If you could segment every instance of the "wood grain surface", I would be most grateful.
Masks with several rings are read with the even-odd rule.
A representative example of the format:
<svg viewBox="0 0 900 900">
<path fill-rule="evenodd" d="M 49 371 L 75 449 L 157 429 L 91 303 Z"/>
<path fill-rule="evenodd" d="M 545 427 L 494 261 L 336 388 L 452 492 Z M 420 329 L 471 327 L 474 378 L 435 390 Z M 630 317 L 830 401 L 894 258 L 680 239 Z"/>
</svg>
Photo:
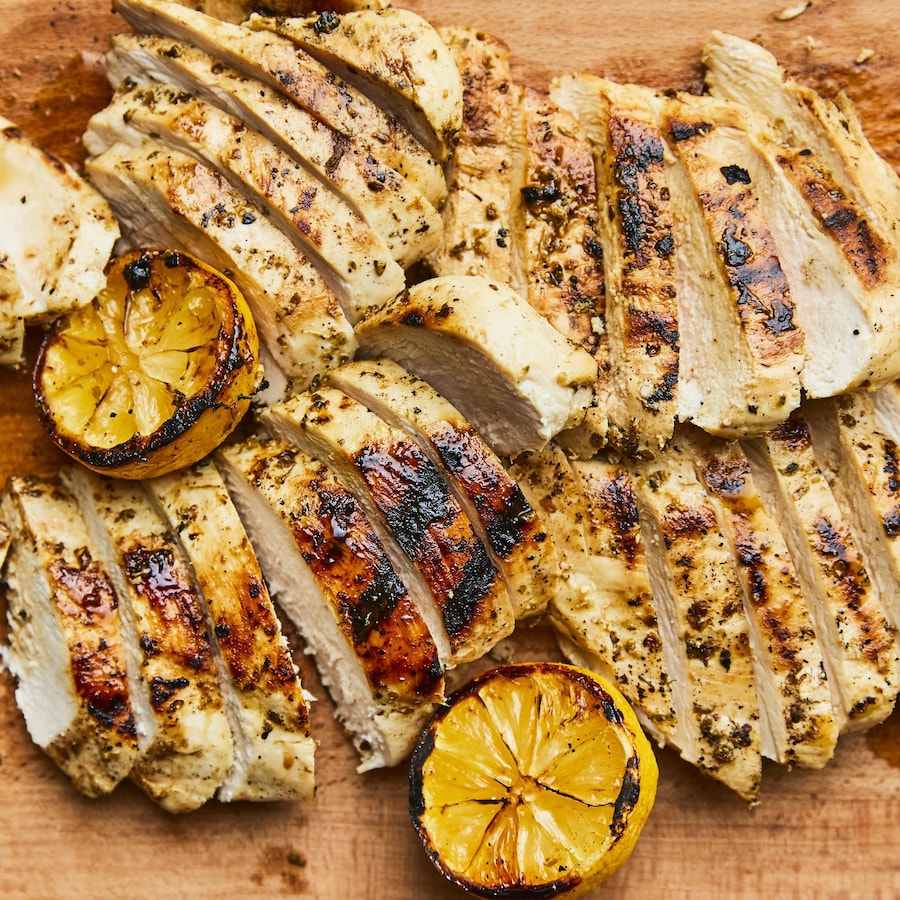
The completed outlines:
<svg viewBox="0 0 900 900">
<path fill-rule="evenodd" d="M 430 868 L 408 820 L 405 770 L 356 775 L 353 749 L 331 719 L 331 708 L 310 664 L 297 649 L 306 684 L 319 697 L 312 718 L 319 741 L 317 798 L 309 804 L 210 805 L 196 813 L 177 818 L 161 812 L 128 783 L 103 800 L 83 799 L 28 738 L 8 674 L 0 675 L 0 897 L 147 898 L 265 897 L 282 896 L 384 900 L 461 897 Z M 591 897 L 892 897 L 900 893 L 900 716 L 873 731 L 843 738 L 833 762 L 819 773 L 766 767 L 760 806 L 752 809 L 665 750 L 658 752 L 661 773 L 658 802 L 630 863 Z M 559 0 L 551 3 L 412 0 L 406 4 L 437 24 L 474 24 L 504 39 L 512 49 L 517 79 L 541 88 L 556 74 L 581 69 L 661 87 L 690 87 L 700 84 L 699 52 L 711 27 L 762 40 L 800 78 L 829 94 L 845 88 L 857 104 L 876 149 L 900 167 L 900 48 L 895 37 L 900 15 L 896 0 L 816 0 L 801 16 L 782 22 L 774 14 L 793 0 L 747 0 L 739 5 L 710 0 Z M 33 139 L 75 164 L 82 160 L 80 137 L 87 117 L 104 103 L 108 92 L 97 65 L 110 33 L 126 28 L 104 0 L 70 0 L 52 3 L 0 0 L 0 114 L 12 119 Z M 0 372 L 0 479 L 14 473 L 51 474 L 61 462 L 36 424 L 27 372 Z M 553 639 L 540 629 L 516 636 L 517 659 L 555 657 Z M 864 47 L 875 51 L 867 62 L 857 62 Z"/>
</svg>

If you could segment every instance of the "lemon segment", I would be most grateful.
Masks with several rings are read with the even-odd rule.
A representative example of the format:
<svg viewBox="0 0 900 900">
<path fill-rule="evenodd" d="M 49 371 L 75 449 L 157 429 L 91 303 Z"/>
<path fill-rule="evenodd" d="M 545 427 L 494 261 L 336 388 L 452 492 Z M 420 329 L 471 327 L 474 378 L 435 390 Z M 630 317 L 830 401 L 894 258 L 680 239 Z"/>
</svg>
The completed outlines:
<svg viewBox="0 0 900 900">
<path fill-rule="evenodd" d="M 91 305 L 62 317 L 43 343 L 35 369 L 34 388 L 42 424 L 60 448 L 92 469 L 125 478 L 152 477 L 198 461 L 222 442 L 245 414 L 260 378 L 258 337 L 252 316 L 239 290 L 224 276 L 188 254 L 161 250 L 136 251 L 114 259 L 107 268 L 107 286 Z"/>
<path fill-rule="evenodd" d="M 410 813 L 431 861 L 445 877 L 466 890 L 483 897 L 552 897 L 569 890 L 572 897 L 586 892 L 617 870 L 631 853 L 654 802 L 658 772 L 653 752 L 630 706 L 613 686 L 593 673 L 562 664 L 532 663 L 495 668 L 456 693 L 423 733 L 412 758 L 410 774 Z"/>
</svg>

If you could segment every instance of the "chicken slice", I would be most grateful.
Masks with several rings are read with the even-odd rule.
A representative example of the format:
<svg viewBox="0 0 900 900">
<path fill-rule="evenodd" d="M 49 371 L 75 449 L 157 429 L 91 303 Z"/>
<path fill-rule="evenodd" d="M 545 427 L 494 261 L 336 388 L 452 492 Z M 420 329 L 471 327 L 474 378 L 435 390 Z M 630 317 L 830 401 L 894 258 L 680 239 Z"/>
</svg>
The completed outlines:
<svg viewBox="0 0 900 900">
<path fill-rule="evenodd" d="M 881 431 L 871 394 L 860 391 L 830 399 L 811 402 L 803 408 L 810 430 L 814 449 L 834 493 L 854 529 L 858 544 L 863 549 L 869 574 L 877 585 L 887 619 L 896 631 L 900 626 L 900 488 L 900 449 L 895 441 Z"/>
<path fill-rule="evenodd" d="M 190 7 L 201 11 L 213 17 L 237 24 L 243 23 L 254 13 L 265 10 L 267 14 L 290 16 L 304 15 L 319 10 L 327 10 L 337 12 L 343 12 L 359 9 L 384 9 L 388 4 L 388 0 L 190 0 Z"/>
<path fill-rule="evenodd" d="M 842 731 L 864 730 L 884 720 L 893 710 L 898 685 L 898 649 L 893 631 L 884 614 L 875 584 L 870 581 L 866 564 L 845 517 L 837 503 L 814 452 L 809 427 L 801 414 L 795 412 L 785 423 L 765 435 L 743 445 L 751 466 L 752 474 L 764 503 L 782 524 L 782 528 L 822 650 L 836 717 Z"/>
<path fill-rule="evenodd" d="M 281 438 L 329 464 L 352 489 L 367 512 L 396 571 L 407 586 L 435 638 L 442 659 L 453 665 L 479 658 L 513 630 L 515 620 L 512 603 L 498 571 L 442 473 L 406 433 L 391 426 L 338 389 L 324 388 L 293 397 L 262 412 L 261 421 Z"/>
<path fill-rule="evenodd" d="M 84 140 L 90 153 L 97 155 L 118 141 L 138 146 L 150 137 L 196 157 L 221 173 L 240 191 L 249 191 L 297 246 L 314 263 L 340 299 L 347 317 L 354 321 L 404 288 L 406 275 L 392 258 L 383 240 L 353 210 L 298 163 L 264 137 L 213 105 L 162 85 L 129 81 L 106 108 L 92 116 Z"/>
<path fill-rule="evenodd" d="M 400 174 L 352 145 L 346 135 L 332 129 L 278 91 L 227 66 L 209 54 L 186 43 L 159 36 L 115 35 L 107 59 L 107 77 L 116 88 L 129 78 L 149 78 L 186 91 L 211 104 L 216 105 L 269 138 L 335 192 L 381 236 L 396 261 L 405 269 L 439 244 L 442 227 L 441 217 L 433 205 Z"/>
<path fill-rule="evenodd" d="M 10 122 L 0 116 L 0 365 L 21 363 L 25 325 L 47 323 L 60 314 L 89 303 L 106 284 L 105 267 L 120 231 L 109 205 L 72 167 L 34 145 Z"/>
<path fill-rule="evenodd" d="M 367 98 L 285 38 L 266 32 L 258 32 L 214 18 L 170 0 L 114 0 L 114 7 L 137 32 L 163 35 L 191 43 L 228 65 L 281 91 L 329 127 L 346 135 L 354 146 L 405 176 L 436 207 L 447 195 L 447 186 L 441 166 L 412 136 L 407 130 Z"/>
<path fill-rule="evenodd" d="M 353 331 L 336 297 L 306 256 L 253 204 L 244 198 L 222 175 L 192 157 L 150 140 L 138 147 L 117 143 L 86 163 L 93 181 L 109 200 L 125 232 L 137 246 L 169 246 L 174 242 L 232 277 L 250 304 L 257 327 L 275 365 L 288 381 L 283 391 L 305 390 L 314 377 L 353 358 L 357 346 Z M 274 382 L 272 365 L 264 366 L 268 382 Z"/>
<path fill-rule="evenodd" d="M 434 27 L 419 15 L 407 9 L 387 8 L 379 10 L 350 11 L 341 14 L 320 10 L 304 18 L 253 14 L 246 24 L 251 28 L 269 30 L 288 38 L 361 92 L 405 126 L 421 145 L 443 164 L 450 155 L 462 122 L 463 92 L 460 73 L 450 52 Z"/>
<path fill-rule="evenodd" d="M 832 758 L 839 733 L 821 648 L 793 563 L 776 518 L 764 507 L 750 471 L 750 464 L 736 441 L 724 441 L 695 432 L 681 437 L 687 450 L 693 455 L 695 467 L 717 511 L 719 525 L 735 561 L 743 593 L 761 715 L 760 720 L 763 755 L 787 765 L 821 768 Z"/>
<path fill-rule="evenodd" d="M 516 86 L 513 95 L 521 108 L 513 132 L 513 145 L 522 160 L 511 168 L 521 181 L 514 185 L 512 229 L 513 253 L 512 287 L 569 340 L 587 350 L 597 360 L 599 377 L 594 389 L 594 405 L 604 410 L 599 417 L 605 422 L 609 382 L 611 378 L 602 251 L 600 240 L 596 174 L 591 144 L 575 117 L 554 103 L 542 92 Z M 571 435 L 566 444 L 578 444 L 580 454 L 591 457 L 606 435 L 593 433 L 598 411 L 591 407 L 581 428 Z"/>
<path fill-rule="evenodd" d="M 871 399 L 874 406 L 878 428 L 895 443 L 900 444 L 900 382 L 891 382 L 872 392 Z"/>
<path fill-rule="evenodd" d="M 508 46 L 494 36 L 467 26 L 447 26 L 438 31 L 451 52 L 462 78 L 463 100 L 461 125 L 455 150 L 447 164 L 448 197 L 443 207 L 443 243 L 427 260 L 436 275 L 477 275 L 505 283 L 509 282 L 511 267 L 511 190 L 513 181 L 511 169 L 512 105 L 511 53 Z"/>
<path fill-rule="evenodd" d="M 678 255 L 673 237 L 675 208 L 672 198 L 671 174 L 666 162 L 667 146 L 654 110 L 655 97 L 649 89 L 615 83 L 592 75 L 579 74 L 553 79 L 550 98 L 575 115 L 593 144 L 600 205 L 611 212 L 603 215 L 598 208 L 596 224 L 605 272 L 606 304 L 605 324 L 609 374 L 605 391 L 599 391 L 595 407 L 587 411 L 584 428 L 598 444 L 606 443 L 630 455 L 646 456 L 656 454 L 672 437 L 677 411 L 679 364 L 679 327 L 676 272 Z"/>
<path fill-rule="evenodd" d="M 331 371 L 329 381 L 396 428 L 402 429 L 415 440 L 447 478 L 456 496 L 504 579 L 517 620 L 534 616 L 543 612 L 557 588 L 559 560 L 541 519 L 495 454 L 460 412 L 429 385 L 390 360 L 357 361 Z"/>
<path fill-rule="evenodd" d="M 637 501 L 650 581 L 677 720 L 672 742 L 684 757 L 752 803 L 757 801 L 761 776 L 760 716 L 750 640 L 736 560 L 718 525 L 716 511 L 695 472 L 690 451 L 676 432 L 673 442 L 654 460 L 628 462 Z"/>
<path fill-rule="evenodd" d="M 12 478 L 8 483 L 0 508 L 12 538 L 6 573 L 9 633 L 8 666 L 16 681 L 15 696 L 32 740 L 70 777 L 76 789 L 93 798 L 111 792 L 130 771 L 140 752 L 138 727 L 140 682 L 129 663 L 117 592 L 89 534 L 76 501 L 62 488 L 36 479 Z"/>
<path fill-rule="evenodd" d="M 798 304 L 797 319 L 806 334 L 808 357 L 804 386 L 811 397 L 827 397 L 858 386 L 876 386 L 898 378 L 900 371 L 900 324 L 894 315 L 894 287 L 900 279 L 900 180 L 892 167 L 875 152 L 866 138 L 851 102 L 843 93 L 833 102 L 802 86 L 780 67 L 773 55 L 756 44 L 715 30 L 709 38 L 703 52 L 707 82 L 712 93 L 749 105 L 770 121 L 784 145 L 775 157 L 792 189 L 784 192 L 786 208 L 772 222 L 783 231 L 784 265 L 796 293 L 802 286 L 809 300 Z"/>
<path fill-rule="evenodd" d="M 457 407 L 498 454 L 509 455 L 540 448 L 562 429 L 577 425 L 582 420 L 597 378 L 597 363 L 587 351 L 569 342 L 509 287 L 477 276 L 443 276 L 416 284 L 359 323 L 355 331 L 362 353 L 369 358 L 388 357 L 426 381 Z"/>
<path fill-rule="evenodd" d="M 221 448 L 216 459 L 258 551 L 272 591 L 314 655 L 319 673 L 336 705 L 336 716 L 350 735 L 360 757 L 359 771 L 395 765 L 407 755 L 427 720 L 443 697 L 443 669 L 434 643 L 357 499 L 323 465 L 283 442 L 251 440 Z"/>
<path fill-rule="evenodd" d="M 139 483 L 104 478 L 81 467 L 67 469 L 64 475 L 87 518 L 94 540 L 98 543 L 126 615 L 133 626 L 141 674 L 149 691 L 152 715 L 144 752 L 131 771 L 131 778 L 158 804 L 173 814 L 195 810 L 212 798 L 225 780 L 234 762 L 234 745 L 219 682 L 203 602 L 180 546 L 156 511 Z"/>
<path fill-rule="evenodd" d="M 145 485 L 173 532 L 177 534 L 205 599 L 222 666 L 223 695 L 231 721 L 235 745 L 235 761 L 217 796 L 222 801 L 308 799 L 314 795 L 314 741 L 310 734 L 309 712 L 299 676 L 255 553 L 219 472 L 209 462 L 150 480 Z"/>
<path fill-rule="evenodd" d="M 783 421 L 800 403 L 801 374 L 805 361 L 804 333 L 795 320 L 795 301 L 781 262 L 782 254 L 770 229 L 763 194 L 770 186 L 765 155 L 756 140 L 765 141 L 765 125 L 742 107 L 725 101 L 682 94 L 665 100 L 664 114 L 667 131 L 680 161 L 685 198 L 683 232 L 675 237 L 688 249 L 692 264 L 683 268 L 686 285 L 678 291 L 682 340 L 679 415 L 713 433 L 730 437 L 753 436 Z"/>
</svg>

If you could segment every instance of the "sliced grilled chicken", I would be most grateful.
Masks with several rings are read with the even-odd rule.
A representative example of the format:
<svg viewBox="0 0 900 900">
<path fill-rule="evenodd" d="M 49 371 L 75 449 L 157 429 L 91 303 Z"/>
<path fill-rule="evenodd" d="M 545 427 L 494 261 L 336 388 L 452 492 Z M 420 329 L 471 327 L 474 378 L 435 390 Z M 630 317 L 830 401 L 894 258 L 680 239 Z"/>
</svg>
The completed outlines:
<svg viewBox="0 0 900 900">
<path fill-rule="evenodd" d="M 203 602 L 180 546 L 155 510 L 139 483 L 107 479 L 78 466 L 65 473 L 111 574 L 124 611 L 133 624 L 141 674 L 149 690 L 152 720 L 142 755 L 131 770 L 131 777 L 153 800 L 170 812 L 186 812 L 197 808 L 213 797 L 228 775 L 234 760 L 234 745 L 219 684 Z"/>
<path fill-rule="evenodd" d="M 414 285 L 359 323 L 355 331 L 362 353 L 369 358 L 388 357 L 429 383 L 456 406 L 499 455 L 510 455 L 543 447 L 557 432 L 581 422 L 597 378 L 597 364 L 588 352 L 567 340 L 510 288 L 477 276 L 442 276 Z"/>
<path fill-rule="evenodd" d="M 314 795 L 314 742 L 310 734 L 309 714 L 298 673 L 254 551 L 230 495 L 215 466 L 205 463 L 148 481 L 146 487 L 184 549 L 204 597 L 223 668 L 221 680 L 235 744 L 235 761 L 217 796 L 222 801 L 308 799 Z"/>
<path fill-rule="evenodd" d="M 493 36 L 466 26 L 450 26 L 439 29 L 439 34 L 450 50 L 462 77 L 463 99 L 462 121 L 455 150 L 447 165 L 448 196 L 443 208 L 443 243 L 428 259 L 436 275 L 480 275 L 506 284 L 509 280 L 511 267 L 511 187 L 513 182 L 511 169 L 512 105 L 511 53 L 508 46 Z"/>
<path fill-rule="evenodd" d="M 597 360 L 599 377 L 594 389 L 594 405 L 605 409 L 608 405 L 610 369 L 603 262 L 598 226 L 597 182 L 591 144 L 576 119 L 541 92 L 516 86 L 514 94 L 521 108 L 512 134 L 515 151 L 523 160 L 511 168 L 522 181 L 514 185 L 512 230 L 513 240 L 513 268 L 510 285 L 569 340 L 587 350 Z M 585 416 L 582 453 L 591 457 L 606 436 L 593 434 L 598 412 L 592 407 Z M 605 410 L 599 417 L 605 423 L 607 416 Z"/>
<path fill-rule="evenodd" d="M 809 426 L 816 456 L 828 476 L 831 487 L 854 529 L 858 544 L 863 550 L 869 574 L 877 585 L 887 619 L 896 631 L 900 626 L 900 473 L 900 449 L 895 441 L 881 431 L 871 395 L 866 392 L 855 392 L 831 399 L 812 402 L 804 406 L 804 414 Z"/>
<path fill-rule="evenodd" d="M 341 14 L 319 11 L 307 17 L 252 16 L 246 24 L 251 28 L 270 30 L 288 38 L 346 81 L 371 98 L 376 105 L 390 113 L 439 161 L 444 162 L 450 155 L 462 122 L 463 95 L 460 73 L 446 45 L 432 25 L 414 12 L 396 7 L 377 10 L 352 11 Z"/>
<path fill-rule="evenodd" d="M 605 272 L 607 351 L 609 358 L 608 390 L 598 396 L 597 406 L 586 413 L 585 426 L 597 443 L 607 443 L 631 455 L 653 455 L 671 438 L 676 418 L 679 365 L 679 332 L 673 202 L 670 170 L 666 163 L 667 146 L 654 110 L 655 98 L 649 89 L 616 83 L 590 75 L 578 74 L 555 79 L 551 85 L 550 97 L 575 115 L 593 143 L 601 205 L 611 212 L 596 215 Z"/>
<path fill-rule="evenodd" d="M 264 343 L 277 367 L 290 381 L 285 390 L 304 390 L 315 376 L 352 358 L 357 348 L 354 333 L 336 297 L 309 260 L 254 204 L 244 198 L 222 175 L 188 155 L 149 140 L 137 148 L 119 142 L 86 163 L 93 182 L 109 200 L 121 224 L 136 246 L 169 246 L 174 242 L 232 276 L 250 305 Z M 272 365 L 265 366 L 267 381 L 273 382 Z"/>
<path fill-rule="evenodd" d="M 9 632 L 8 665 L 16 680 L 15 696 L 31 737 L 70 778 L 77 789 L 88 796 L 100 796 L 113 790 L 129 773 L 139 754 L 139 684 L 134 667 L 130 670 L 117 593 L 73 497 L 61 488 L 35 479 L 13 478 L 9 480 L 0 510 L 13 538 L 6 571 Z"/>
<path fill-rule="evenodd" d="M 262 412 L 261 421 L 279 436 L 313 456 L 326 461 L 353 490 L 368 513 L 392 563 L 412 595 L 435 638 L 441 658 L 453 665 L 477 659 L 512 632 L 515 620 L 512 603 L 498 571 L 469 519 L 455 498 L 445 477 L 414 441 L 338 389 L 324 388 L 295 396 Z"/>
<path fill-rule="evenodd" d="M 202 11 L 208 15 L 233 23 L 240 24 L 256 12 L 266 11 L 268 14 L 296 16 L 323 9 L 338 12 L 349 11 L 355 9 L 381 9 L 387 5 L 387 0 L 310 0 L 191 0 L 191 7 Z"/>
<path fill-rule="evenodd" d="M 785 423 L 764 436 L 744 444 L 754 478 L 764 502 L 780 522 L 820 642 L 837 720 L 842 731 L 862 730 L 883 721 L 892 711 L 897 692 L 898 650 L 894 634 L 884 614 L 876 586 L 870 580 L 865 561 L 816 458 L 807 422 L 796 412 Z"/>
<path fill-rule="evenodd" d="M 750 471 L 749 463 L 737 442 L 720 440 L 694 432 L 681 438 L 694 459 L 695 466 L 717 510 L 719 525 L 738 564 L 738 574 L 743 590 L 759 703 L 763 755 L 784 764 L 820 768 L 832 758 L 840 727 L 835 718 L 821 647 L 789 552 L 776 518 L 764 507 Z"/>
<path fill-rule="evenodd" d="M 384 241 L 347 204 L 269 140 L 216 107 L 164 85 L 129 81 L 116 95 L 110 104 L 91 118 L 84 140 L 90 153 L 97 155 L 118 141 L 139 146 L 148 136 L 195 156 L 227 177 L 239 191 L 247 191 L 259 202 L 298 247 L 318 268 L 342 302 L 346 316 L 354 321 L 404 288 L 405 278 L 402 268 L 393 260 Z"/>
<path fill-rule="evenodd" d="M 186 91 L 211 104 L 216 105 L 268 137 L 330 187 L 382 237 L 395 259 L 406 268 L 439 244 L 442 227 L 441 217 L 432 204 L 401 175 L 351 144 L 347 136 L 332 129 L 278 91 L 227 66 L 213 56 L 189 44 L 162 36 L 115 35 L 107 59 L 107 76 L 115 88 L 130 77 L 149 78 Z"/>
<path fill-rule="evenodd" d="M 21 362 L 25 325 L 47 323 L 60 314 L 90 302 L 106 283 L 104 268 L 120 232 L 107 202 L 67 164 L 35 146 L 10 122 L 0 116 L 0 364 Z"/>
<path fill-rule="evenodd" d="M 170 0 L 115 0 L 114 6 L 137 32 L 164 35 L 191 43 L 228 65 L 279 90 L 331 128 L 346 135 L 355 146 L 402 174 L 433 204 L 439 205 L 448 193 L 442 167 L 398 122 L 287 39 L 267 32 L 258 32 L 219 20 Z"/>
<path fill-rule="evenodd" d="M 672 442 L 655 460 L 630 462 L 650 580 L 676 715 L 676 726 L 672 741 L 684 757 L 752 803 L 757 801 L 761 775 L 760 711 L 756 691 L 751 645 L 736 562 L 718 525 L 716 512 L 695 472 L 691 453 L 676 434 Z"/>
<path fill-rule="evenodd" d="M 784 208 L 772 218 L 773 228 L 779 228 L 785 269 L 795 291 L 804 290 L 804 303 L 798 301 L 797 320 L 806 335 L 808 354 L 804 386 L 811 397 L 831 396 L 857 386 L 876 386 L 895 379 L 900 373 L 900 324 L 894 315 L 894 287 L 900 279 L 900 182 L 894 169 L 875 152 L 865 137 L 850 100 L 841 93 L 834 103 L 795 82 L 766 50 L 756 44 L 721 32 L 712 32 L 703 51 L 707 82 L 713 93 L 747 104 L 771 121 L 785 147 L 776 150 L 776 159 L 791 189 L 784 191 Z"/>
<path fill-rule="evenodd" d="M 800 402 L 801 373 L 805 360 L 804 333 L 794 320 L 795 303 L 781 263 L 782 255 L 771 232 L 760 194 L 767 189 L 766 158 L 753 138 L 765 139 L 763 124 L 742 107 L 728 102 L 683 94 L 666 99 L 664 106 L 665 125 L 683 170 L 683 193 L 692 195 L 684 202 L 684 229 L 676 237 L 687 249 L 692 265 L 683 267 L 687 283 L 679 292 L 682 342 L 679 415 L 716 435 L 739 436 L 759 434 L 783 420 Z"/>
<path fill-rule="evenodd" d="M 323 465 L 281 441 L 251 441 L 222 448 L 216 458 L 258 550 L 272 591 L 313 652 L 319 672 L 336 705 L 336 715 L 351 736 L 361 759 L 359 771 L 395 765 L 408 754 L 427 718 L 443 698 L 443 671 L 434 642 L 357 500 Z"/>
<path fill-rule="evenodd" d="M 396 428 L 403 430 L 416 441 L 448 479 L 456 496 L 504 579 L 517 620 L 542 613 L 556 592 L 559 568 L 558 556 L 541 519 L 496 455 L 459 411 L 428 384 L 389 360 L 357 361 L 335 369 L 329 375 L 330 383 L 339 388 Z"/>
</svg>

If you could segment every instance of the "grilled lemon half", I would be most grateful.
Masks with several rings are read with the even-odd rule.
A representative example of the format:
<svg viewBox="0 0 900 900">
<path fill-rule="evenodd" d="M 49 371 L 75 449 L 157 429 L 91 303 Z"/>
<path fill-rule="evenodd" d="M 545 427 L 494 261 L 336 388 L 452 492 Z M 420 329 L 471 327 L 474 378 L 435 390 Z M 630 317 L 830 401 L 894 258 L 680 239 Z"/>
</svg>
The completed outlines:
<svg viewBox="0 0 900 900">
<path fill-rule="evenodd" d="M 447 879 L 469 892 L 487 898 L 581 896 L 613 873 L 629 858 L 655 800 L 658 772 L 655 757 L 632 709 L 615 687 L 592 672 L 557 663 L 523 663 L 495 668 L 456 692 L 424 731 L 414 751 L 410 771 L 410 815 L 431 861 Z"/>
<path fill-rule="evenodd" d="M 54 442 L 65 452 L 91 469 L 122 478 L 149 478 L 196 462 L 220 444 L 241 420 L 260 381 L 259 342 L 252 315 L 239 289 L 225 276 L 188 254 L 167 250 L 139 250 L 114 258 L 107 267 L 107 286 L 90 305 L 62 317 L 43 341 L 34 370 L 33 385 L 41 422 Z"/>
</svg>

